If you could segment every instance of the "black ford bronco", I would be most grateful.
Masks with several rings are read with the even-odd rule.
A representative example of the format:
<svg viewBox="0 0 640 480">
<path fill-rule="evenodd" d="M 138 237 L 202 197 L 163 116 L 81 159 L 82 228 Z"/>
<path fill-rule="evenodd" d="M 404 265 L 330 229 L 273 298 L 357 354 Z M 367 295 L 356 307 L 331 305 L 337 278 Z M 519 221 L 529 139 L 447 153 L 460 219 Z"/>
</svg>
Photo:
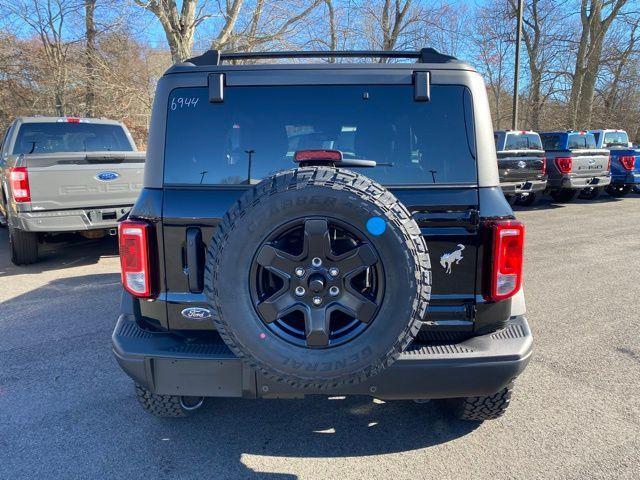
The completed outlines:
<svg viewBox="0 0 640 480">
<path fill-rule="evenodd" d="M 390 400 L 446 399 L 461 419 L 482 420 L 499 417 L 508 406 L 514 381 L 530 360 L 532 337 L 526 320 L 522 278 L 524 227 L 515 217 L 500 188 L 490 113 L 483 80 L 469 65 L 428 48 L 417 52 L 323 52 L 207 53 L 171 67 L 158 83 L 149 136 L 144 187 L 127 220 L 118 228 L 124 292 L 120 315 L 112 337 L 116 360 L 134 381 L 139 401 L 147 411 L 160 416 L 183 416 L 203 406 L 212 397 L 300 397 L 310 394 L 339 395 L 362 394 Z M 352 57 L 416 59 L 410 63 L 255 63 L 263 59 Z"/>
</svg>

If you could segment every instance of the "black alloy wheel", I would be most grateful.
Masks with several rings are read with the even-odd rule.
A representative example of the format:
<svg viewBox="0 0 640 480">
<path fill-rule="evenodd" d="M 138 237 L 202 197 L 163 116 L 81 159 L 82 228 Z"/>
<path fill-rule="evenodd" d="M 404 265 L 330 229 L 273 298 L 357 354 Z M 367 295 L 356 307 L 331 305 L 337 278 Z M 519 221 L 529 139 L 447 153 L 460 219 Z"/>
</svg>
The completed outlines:
<svg viewBox="0 0 640 480">
<path fill-rule="evenodd" d="M 296 345 L 313 348 L 331 347 L 345 343 L 362 333 L 373 320 L 384 296 L 384 275 L 379 255 L 363 234 L 351 226 L 337 220 L 321 218 L 306 218 L 290 222 L 273 232 L 259 248 L 252 267 L 250 291 L 258 314 L 269 329 L 282 338 Z"/>
</svg>

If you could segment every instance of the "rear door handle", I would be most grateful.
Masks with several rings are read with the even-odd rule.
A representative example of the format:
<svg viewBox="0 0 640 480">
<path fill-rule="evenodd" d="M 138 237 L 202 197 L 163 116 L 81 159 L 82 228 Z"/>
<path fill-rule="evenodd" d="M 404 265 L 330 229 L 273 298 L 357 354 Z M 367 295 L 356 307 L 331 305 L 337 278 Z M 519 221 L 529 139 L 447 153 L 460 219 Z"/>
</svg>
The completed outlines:
<svg viewBox="0 0 640 480">
<path fill-rule="evenodd" d="M 203 261 L 204 257 L 202 243 L 202 231 L 198 228 L 188 228 L 186 232 L 186 262 L 189 291 L 194 293 L 203 291 Z"/>
</svg>

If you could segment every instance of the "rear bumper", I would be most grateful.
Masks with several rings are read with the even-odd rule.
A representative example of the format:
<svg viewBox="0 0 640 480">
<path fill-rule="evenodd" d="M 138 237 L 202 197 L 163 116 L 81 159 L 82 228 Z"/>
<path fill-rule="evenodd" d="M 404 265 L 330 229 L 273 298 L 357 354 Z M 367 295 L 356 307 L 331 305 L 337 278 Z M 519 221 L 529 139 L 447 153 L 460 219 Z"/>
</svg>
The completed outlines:
<svg viewBox="0 0 640 480">
<path fill-rule="evenodd" d="M 621 174 L 617 175 L 615 173 L 612 177 L 611 184 L 618 185 L 628 185 L 635 186 L 640 185 L 640 172 L 629 172 L 625 174 Z"/>
<path fill-rule="evenodd" d="M 510 318 L 505 329 L 455 344 L 445 345 L 413 345 L 390 367 L 378 375 L 359 385 L 347 386 L 327 391 L 303 391 L 307 394 L 342 395 L 369 395 L 384 399 L 411 399 L 452 398 L 495 394 L 522 372 L 528 363 L 532 352 L 532 335 L 524 316 Z M 236 357 L 221 340 L 207 343 L 194 343 L 171 333 L 154 333 L 142 330 L 131 316 L 122 314 L 119 318 L 112 337 L 114 355 L 122 368 L 135 382 L 156 393 L 165 394 L 220 397 L 299 397 L 304 393 L 285 384 L 267 379 L 248 367 Z"/>
<path fill-rule="evenodd" d="M 118 220 L 127 214 L 131 210 L 131 206 L 118 206 L 116 207 L 103 207 L 91 209 L 58 210 L 34 212 L 20 212 L 12 218 L 12 223 L 15 227 L 25 231 L 36 232 L 58 232 L 79 231 L 114 228 L 118 226 Z"/>
<path fill-rule="evenodd" d="M 552 189 L 582 189 L 590 187 L 603 187 L 609 185 L 611 182 L 611 175 L 607 173 L 606 175 L 601 175 L 578 177 L 568 174 L 558 178 L 549 178 L 548 183 L 548 187 Z"/>
<path fill-rule="evenodd" d="M 539 192 L 545 190 L 547 184 L 547 180 L 531 180 L 529 181 L 509 182 L 501 183 L 500 185 L 505 195 L 514 195 L 534 193 Z"/>
</svg>

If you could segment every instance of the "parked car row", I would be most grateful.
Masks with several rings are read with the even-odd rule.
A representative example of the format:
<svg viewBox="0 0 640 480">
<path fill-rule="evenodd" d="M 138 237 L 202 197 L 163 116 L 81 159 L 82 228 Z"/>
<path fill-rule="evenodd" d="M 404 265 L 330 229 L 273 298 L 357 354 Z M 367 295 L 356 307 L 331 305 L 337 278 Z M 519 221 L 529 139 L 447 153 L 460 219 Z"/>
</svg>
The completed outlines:
<svg viewBox="0 0 640 480">
<path fill-rule="evenodd" d="M 37 261 L 39 244 L 47 238 L 65 232 L 77 232 L 91 238 L 114 233 L 119 220 L 126 217 L 141 189 L 146 152 L 138 152 L 130 133 L 122 123 L 110 120 L 69 117 L 20 117 L 13 122 L 6 133 L 0 148 L 0 178 L 2 189 L 0 200 L 0 225 L 8 225 L 11 259 L 17 265 L 29 264 Z M 608 194 L 617 197 L 625 196 L 635 189 L 640 193 L 640 150 L 633 149 L 624 130 L 607 130 L 543 132 L 504 130 L 494 132 L 501 186 L 505 197 L 511 202 L 530 207 L 543 192 L 548 194 L 557 202 L 568 202 L 577 197 L 594 199 L 605 189 Z"/>
<path fill-rule="evenodd" d="M 589 199 L 597 198 L 604 190 L 613 197 L 621 197 L 640 187 L 640 150 L 633 148 L 625 131 L 621 130 L 565 131 L 542 132 L 506 130 L 494 132 L 501 185 L 504 195 L 511 203 L 516 202 L 526 206 L 532 205 L 540 194 L 547 193 L 557 202 L 569 202 L 577 196 Z"/>
</svg>

